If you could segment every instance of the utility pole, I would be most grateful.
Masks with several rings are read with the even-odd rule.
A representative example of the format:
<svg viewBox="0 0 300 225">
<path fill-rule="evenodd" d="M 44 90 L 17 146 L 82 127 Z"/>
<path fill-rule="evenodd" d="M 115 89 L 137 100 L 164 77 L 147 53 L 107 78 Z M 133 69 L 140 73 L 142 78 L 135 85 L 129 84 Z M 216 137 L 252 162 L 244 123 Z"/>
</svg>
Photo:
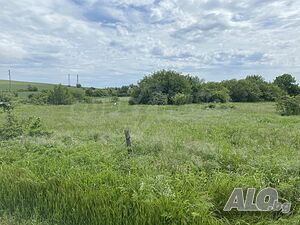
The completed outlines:
<svg viewBox="0 0 300 225">
<path fill-rule="evenodd" d="M 77 73 L 77 87 L 79 84 L 79 75 Z"/>
<path fill-rule="evenodd" d="M 8 70 L 9 80 L 9 91 L 10 93 L 12 89 L 11 76 L 11 72 L 12 71 Z"/>
<path fill-rule="evenodd" d="M 71 87 L 70 74 L 68 74 L 68 86 Z"/>
</svg>

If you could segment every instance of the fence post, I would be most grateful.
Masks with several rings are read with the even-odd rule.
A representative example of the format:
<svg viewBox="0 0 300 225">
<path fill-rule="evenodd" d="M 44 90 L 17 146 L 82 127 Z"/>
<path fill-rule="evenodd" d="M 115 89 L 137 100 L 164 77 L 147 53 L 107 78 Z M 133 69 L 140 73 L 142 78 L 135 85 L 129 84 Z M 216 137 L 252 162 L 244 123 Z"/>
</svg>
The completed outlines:
<svg viewBox="0 0 300 225">
<path fill-rule="evenodd" d="M 125 136 L 126 144 L 128 151 L 128 155 L 129 157 L 132 156 L 133 152 L 132 147 L 130 134 L 128 129 L 125 129 L 124 132 Z"/>
</svg>

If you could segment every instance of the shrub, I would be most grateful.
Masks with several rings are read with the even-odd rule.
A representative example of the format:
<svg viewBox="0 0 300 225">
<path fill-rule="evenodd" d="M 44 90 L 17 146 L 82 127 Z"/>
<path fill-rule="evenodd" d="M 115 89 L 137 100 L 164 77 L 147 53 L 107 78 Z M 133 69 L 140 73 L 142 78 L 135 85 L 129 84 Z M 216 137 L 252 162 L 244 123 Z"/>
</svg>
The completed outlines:
<svg viewBox="0 0 300 225">
<path fill-rule="evenodd" d="M 38 91 L 38 87 L 30 85 L 28 85 L 27 90 L 28 91 L 33 92 L 37 92 Z"/>
<path fill-rule="evenodd" d="M 46 91 L 44 91 L 40 93 L 30 94 L 28 97 L 28 102 L 32 104 L 39 105 L 43 105 L 48 103 L 49 95 L 50 94 Z"/>
<path fill-rule="evenodd" d="M 115 96 L 113 96 L 110 100 L 110 102 L 115 103 L 119 101 L 119 97 Z"/>
<path fill-rule="evenodd" d="M 93 101 L 92 97 L 86 96 L 83 98 L 83 102 L 86 103 L 90 104 L 94 102 Z"/>
<path fill-rule="evenodd" d="M 6 140 L 14 138 L 21 136 L 24 132 L 24 130 L 22 124 L 15 116 L 10 110 L 7 114 L 5 121 L 3 125 L 0 129 L 0 136 L 1 140 Z"/>
<path fill-rule="evenodd" d="M 78 101 L 84 101 L 85 95 L 86 94 L 84 90 L 82 89 L 72 89 L 70 90 L 68 89 L 70 92 L 72 96 L 72 98 Z"/>
<path fill-rule="evenodd" d="M 7 112 L 5 120 L 5 121 L 1 127 L 0 128 L 0 140 L 7 140 L 20 137 L 24 135 L 28 135 L 32 137 L 34 136 L 38 136 L 49 135 L 50 133 L 43 128 L 40 118 L 30 117 L 29 119 L 23 120 L 19 120 L 15 115 L 12 110 L 8 111 Z"/>
<path fill-rule="evenodd" d="M 73 103 L 74 101 L 74 100 L 71 93 L 70 92 L 67 88 L 61 85 L 57 85 L 57 87 L 56 85 L 52 91 L 51 90 L 49 95 L 48 102 L 49 104 L 58 105 L 68 105 Z"/>
<path fill-rule="evenodd" d="M 282 97 L 277 100 L 277 109 L 281 114 L 282 115 L 288 116 L 293 115 L 300 115 L 300 95 L 296 96 L 286 96 Z"/>
<path fill-rule="evenodd" d="M 43 124 L 42 126 L 41 119 L 38 117 L 30 117 L 27 122 L 27 126 L 25 128 L 25 133 L 26 131 L 28 135 L 32 137 L 35 136 L 40 136 L 49 135 L 50 133 L 44 129 Z"/>
<path fill-rule="evenodd" d="M 100 99 L 95 99 L 94 102 L 96 104 L 102 104 L 104 102 Z"/>
<path fill-rule="evenodd" d="M 0 109 L 1 109 L 5 112 L 12 110 L 14 107 L 13 101 L 15 97 L 15 95 L 10 93 L 5 92 L 1 92 L 0 95 Z"/>
<path fill-rule="evenodd" d="M 148 103 L 152 105 L 167 105 L 168 103 L 168 99 L 167 95 L 160 92 L 156 92 L 152 94 Z"/>
<path fill-rule="evenodd" d="M 191 96 L 184 94 L 179 93 L 175 95 L 172 99 L 172 103 L 176 105 L 182 105 L 186 104 L 191 103 Z"/>
<path fill-rule="evenodd" d="M 0 92 L 0 102 L 12 103 L 16 96 L 16 94 L 8 92 Z"/>
<path fill-rule="evenodd" d="M 220 83 L 212 82 L 208 82 L 210 83 L 203 84 L 198 88 L 198 92 L 196 96 L 196 102 L 200 103 L 201 102 L 218 102 L 224 103 L 230 101 L 229 90 L 221 84 Z"/>
<path fill-rule="evenodd" d="M 216 104 L 212 103 L 211 103 L 207 105 L 206 108 L 210 109 L 214 109 L 218 106 Z"/>
</svg>

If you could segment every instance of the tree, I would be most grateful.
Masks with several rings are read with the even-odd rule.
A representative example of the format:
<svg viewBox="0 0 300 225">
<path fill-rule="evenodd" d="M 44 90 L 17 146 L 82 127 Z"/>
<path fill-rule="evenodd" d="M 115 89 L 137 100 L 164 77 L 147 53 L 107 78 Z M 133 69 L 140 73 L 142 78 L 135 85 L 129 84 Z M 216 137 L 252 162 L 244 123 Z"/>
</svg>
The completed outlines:
<svg viewBox="0 0 300 225">
<path fill-rule="evenodd" d="M 285 96 L 278 99 L 277 104 L 277 109 L 281 114 L 282 115 L 290 116 L 291 115 L 300 115 L 300 95 L 296 96 Z"/>
<path fill-rule="evenodd" d="M 154 93 L 161 93 L 167 97 L 167 104 L 173 104 L 173 97 L 179 93 L 187 95 L 191 94 L 191 84 L 187 78 L 187 77 L 181 74 L 174 71 L 170 71 L 162 70 L 163 71 L 156 72 L 149 76 L 144 77 L 139 83 L 137 87 L 133 87 L 132 94 L 132 102 L 135 102 L 135 104 L 151 104 L 151 99 Z"/>
<path fill-rule="evenodd" d="M 282 90 L 286 91 L 289 95 L 294 96 L 300 94 L 300 89 L 297 83 L 296 84 L 296 80 L 292 75 L 288 74 L 283 74 L 283 75 L 276 77 L 275 81 L 274 79 L 274 84 L 281 88 Z"/>
<path fill-rule="evenodd" d="M 261 92 L 260 100 L 263 101 L 274 101 L 278 98 L 285 95 L 287 93 L 281 89 L 277 86 L 271 83 L 266 82 L 262 76 L 256 75 L 250 75 L 252 76 L 247 76 L 245 80 L 250 82 L 252 83 L 251 85 L 256 84 L 254 85 L 258 86 Z"/>
<path fill-rule="evenodd" d="M 192 102 L 191 96 L 189 95 L 178 93 L 172 98 L 172 103 L 175 105 L 182 105 L 187 104 Z"/>
<path fill-rule="evenodd" d="M 224 103 L 230 101 L 230 99 L 229 90 L 220 83 L 214 82 L 208 82 L 210 83 L 202 84 L 200 87 L 198 91 L 198 98 L 197 96 L 198 102 L 219 102 Z"/>
<path fill-rule="evenodd" d="M 225 86 L 227 86 L 230 92 L 230 96 L 233 102 L 256 102 L 261 100 L 262 93 L 258 84 L 252 80 L 248 79 L 243 79 L 245 80 L 234 80 L 223 82 Z"/>
<path fill-rule="evenodd" d="M 168 99 L 167 95 L 160 92 L 154 92 L 150 98 L 149 103 L 149 104 L 154 105 L 167 105 L 168 103 Z"/>
</svg>

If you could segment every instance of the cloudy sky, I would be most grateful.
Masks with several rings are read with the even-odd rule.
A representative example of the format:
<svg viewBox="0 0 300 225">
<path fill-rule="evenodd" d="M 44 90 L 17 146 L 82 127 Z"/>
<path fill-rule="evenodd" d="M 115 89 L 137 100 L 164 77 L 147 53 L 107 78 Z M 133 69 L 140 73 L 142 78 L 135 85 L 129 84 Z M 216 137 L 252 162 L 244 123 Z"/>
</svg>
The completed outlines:
<svg viewBox="0 0 300 225">
<path fill-rule="evenodd" d="M 172 69 L 185 73 L 189 73 L 211 81 L 242 77 L 252 74 L 261 74 L 269 80 L 282 73 L 291 73 L 300 81 L 300 0 L 294 0 L 108 0 L 0 0 L 1 9 L 0 14 L 0 79 L 6 79 L 8 69 L 12 70 L 13 79 L 19 80 L 58 83 L 67 83 L 67 74 L 71 73 L 74 84 L 76 74 L 79 74 L 81 83 L 87 86 L 104 87 L 135 83 L 145 75 L 160 69 Z"/>
</svg>

